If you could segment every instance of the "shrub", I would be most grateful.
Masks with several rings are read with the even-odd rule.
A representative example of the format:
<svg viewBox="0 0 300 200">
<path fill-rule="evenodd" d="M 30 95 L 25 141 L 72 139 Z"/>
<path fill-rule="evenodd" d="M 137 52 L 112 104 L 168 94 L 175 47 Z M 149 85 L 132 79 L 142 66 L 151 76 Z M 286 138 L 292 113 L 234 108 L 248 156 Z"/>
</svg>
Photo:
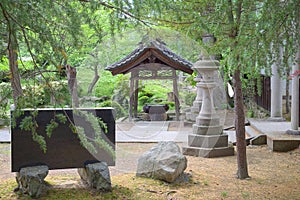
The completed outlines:
<svg viewBox="0 0 300 200">
<path fill-rule="evenodd" d="M 4 82 L 0 83 L 0 118 L 4 119 L 8 119 L 7 112 L 9 108 L 9 99 L 13 96 L 11 95 L 12 91 L 11 88 L 10 83 L 9 83 Z"/>
<path fill-rule="evenodd" d="M 193 105 L 193 101 L 195 100 L 197 94 L 195 93 L 187 93 L 184 98 L 185 103 L 186 105 L 191 106 Z"/>
<path fill-rule="evenodd" d="M 139 104 L 144 105 L 151 102 L 149 101 L 151 100 L 148 96 L 143 96 L 139 97 L 138 101 L 139 99 Z"/>
<path fill-rule="evenodd" d="M 100 107 L 113 107 L 115 110 L 115 118 L 118 119 L 122 117 L 127 116 L 127 113 L 123 107 L 118 103 L 114 101 L 108 100 L 106 101 L 105 101 L 99 104 Z"/>
</svg>

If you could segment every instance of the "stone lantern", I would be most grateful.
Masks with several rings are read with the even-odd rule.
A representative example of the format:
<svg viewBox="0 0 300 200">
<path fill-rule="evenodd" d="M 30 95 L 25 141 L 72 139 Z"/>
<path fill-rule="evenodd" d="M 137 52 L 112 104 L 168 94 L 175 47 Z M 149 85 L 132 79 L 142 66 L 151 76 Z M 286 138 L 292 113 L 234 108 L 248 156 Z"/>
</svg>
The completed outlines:
<svg viewBox="0 0 300 200">
<path fill-rule="evenodd" d="M 199 114 L 196 118 L 196 122 L 193 126 L 193 130 L 192 134 L 188 135 L 188 146 L 183 148 L 183 154 L 187 155 L 203 157 L 212 157 L 229 156 L 234 155 L 234 148 L 229 146 L 228 145 L 228 135 L 223 132 L 223 127 L 220 123 L 220 118 L 216 112 L 213 99 L 213 93 L 214 89 L 217 85 L 215 78 L 218 69 L 220 65 L 218 61 L 214 60 L 210 60 L 210 58 L 205 56 L 200 60 L 193 65 L 193 69 L 197 71 L 202 77 L 202 81 L 197 83 L 199 87 L 196 88 L 202 91 L 202 105 Z"/>
<path fill-rule="evenodd" d="M 198 74 L 193 80 L 197 82 L 196 86 L 197 90 L 197 94 L 195 100 L 193 101 L 193 105 L 190 109 L 190 112 L 187 112 L 186 115 L 186 119 L 190 122 L 195 122 L 196 120 L 196 118 L 199 114 L 202 104 L 202 91 L 200 87 L 200 82 L 202 78 L 200 74 Z"/>
</svg>

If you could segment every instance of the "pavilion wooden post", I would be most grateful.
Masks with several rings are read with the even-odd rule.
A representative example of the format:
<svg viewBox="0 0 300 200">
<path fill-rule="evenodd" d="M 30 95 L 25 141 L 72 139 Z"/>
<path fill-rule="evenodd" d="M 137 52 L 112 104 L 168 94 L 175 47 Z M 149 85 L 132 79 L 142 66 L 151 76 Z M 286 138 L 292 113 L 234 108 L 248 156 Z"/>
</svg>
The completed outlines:
<svg viewBox="0 0 300 200">
<path fill-rule="evenodd" d="M 173 69 L 172 71 L 173 81 L 173 90 L 174 94 L 175 108 L 176 117 L 176 121 L 179 121 L 180 110 L 178 109 L 180 109 L 179 98 L 179 94 L 178 90 L 177 79 L 176 70 Z"/>
<path fill-rule="evenodd" d="M 132 121 L 133 115 L 133 110 L 134 94 L 134 82 L 133 75 L 131 72 L 130 85 L 130 91 L 129 106 L 129 121 Z"/>
<path fill-rule="evenodd" d="M 137 114 L 138 102 L 138 91 L 139 83 L 139 79 L 137 79 L 139 78 L 135 79 L 134 94 L 134 117 L 137 118 Z"/>
</svg>

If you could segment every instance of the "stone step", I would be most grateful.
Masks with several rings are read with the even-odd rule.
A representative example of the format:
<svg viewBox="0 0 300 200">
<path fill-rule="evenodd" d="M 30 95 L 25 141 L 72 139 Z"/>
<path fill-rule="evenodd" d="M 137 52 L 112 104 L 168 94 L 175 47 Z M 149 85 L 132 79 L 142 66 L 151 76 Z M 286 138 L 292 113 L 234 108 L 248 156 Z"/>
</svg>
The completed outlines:
<svg viewBox="0 0 300 200">
<path fill-rule="evenodd" d="M 267 144 L 269 148 L 273 151 L 284 152 L 290 151 L 295 149 L 298 148 L 300 149 L 300 139 L 296 140 L 298 139 L 279 138 L 277 138 L 267 137 Z"/>
<path fill-rule="evenodd" d="M 262 145 L 267 144 L 267 136 L 264 134 L 263 134 L 259 131 L 253 127 L 251 126 L 245 126 L 245 130 L 246 134 L 248 137 L 247 137 L 249 140 L 251 145 Z"/>
</svg>

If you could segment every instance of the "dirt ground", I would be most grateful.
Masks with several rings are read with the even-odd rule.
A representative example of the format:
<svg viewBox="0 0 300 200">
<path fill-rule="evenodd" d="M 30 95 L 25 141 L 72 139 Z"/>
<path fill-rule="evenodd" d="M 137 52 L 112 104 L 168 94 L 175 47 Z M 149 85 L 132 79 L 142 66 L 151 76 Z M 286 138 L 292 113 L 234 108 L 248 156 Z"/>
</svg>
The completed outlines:
<svg viewBox="0 0 300 200">
<path fill-rule="evenodd" d="M 136 178 L 135 175 L 137 160 L 143 153 L 152 147 L 156 143 L 116 143 L 116 166 L 110 168 L 112 183 L 115 188 L 122 187 L 128 188 L 138 195 L 138 199 L 171 199 L 175 200 L 196 199 L 265 199 L 300 200 L 300 149 L 284 153 L 273 152 L 269 150 L 267 146 L 247 146 L 247 156 L 250 179 L 244 180 L 236 179 L 235 175 L 237 168 L 236 155 L 227 157 L 215 158 L 203 158 L 187 156 L 188 164 L 186 171 L 192 177 L 190 182 L 185 184 L 168 184 L 160 182 L 156 182 L 149 179 Z M 70 170 L 50 170 L 49 174 L 46 179 L 50 179 L 55 188 L 81 188 L 83 187 L 76 169 Z M 4 187 L 7 182 L 15 180 L 15 174 L 10 172 L 10 144 L 0 144 L 0 189 Z M 232 123 L 232 117 L 227 123 L 228 125 Z"/>
<path fill-rule="evenodd" d="M 192 175 L 192 182 L 188 186 L 184 185 L 175 187 L 171 186 L 167 186 L 168 190 L 172 190 L 172 199 L 292 199 L 300 199 L 300 151 L 296 150 L 291 152 L 283 153 L 278 153 L 270 151 L 267 146 L 247 146 L 248 163 L 250 179 L 246 180 L 240 180 L 236 179 L 235 174 L 237 169 L 236 162 L 236 155 L 234 156 L 219 158 L 203 158 L 187 156 L 188 164 L 186 171 Z M 136 179 L 134 174 L 136 169 L 137 158 L 144 152 L 153 146 L 153 143 L 117 143 L 117 161 L 115 167 L 110 167 L 113 185 L 120 185 L 126 187 L 140 187 L 141 192 L 153 192 L 153 199 L 166 199 L 166 186 L 161 187 L 161 183 L 156 185 L 152 183 L 147 186 L 148 182 L 143 180 Z M 82 185 L 76 169 L 70 170 L 51 170 L 47 178 L 50 177 L 55 187 L 62 188 L 75 188 L 82 187 Z M 6 180 L 14 180 L 15 174 L 10 172 L 10 156 L 9 154 L 10 144 L 0 144 L 0 185 L 5 183 Z"/>
</svg>

